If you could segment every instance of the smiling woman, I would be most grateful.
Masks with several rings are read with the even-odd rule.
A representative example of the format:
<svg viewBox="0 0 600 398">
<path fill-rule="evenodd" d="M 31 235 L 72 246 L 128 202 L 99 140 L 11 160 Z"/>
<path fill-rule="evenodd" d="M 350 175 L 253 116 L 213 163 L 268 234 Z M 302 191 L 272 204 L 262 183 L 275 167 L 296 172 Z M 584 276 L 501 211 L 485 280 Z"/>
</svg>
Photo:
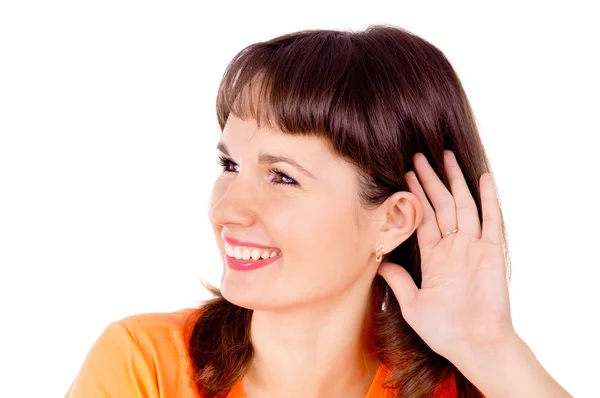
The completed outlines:
<svg viewBox="0 0 600 398">
<path fill-rule="evenodd" d="M 111 324 L 93 346 L 67 397 L 87 397 L 102 392 L 108 396 L 239 397 L 386 397 L 569 396 L 542 368 L 511 326 L 507 285 L 508 262 L 504 226 L 489 166 L 468 100 L 456 73 L 441 51 L 420 37 L 396 27 L 374 26 L 359 32 L 317 30 L 293 33 L 247 47 L 232 60 L 223 77 L 217 97 L 217 115 L 222 132 L 216 154 L 223 171 L 214 184 L 209 214 L 224 268 L 220 289 L 209 287 L 216 297 L 199 308 L 164 314 L 136 315 Z"/>
</svg>

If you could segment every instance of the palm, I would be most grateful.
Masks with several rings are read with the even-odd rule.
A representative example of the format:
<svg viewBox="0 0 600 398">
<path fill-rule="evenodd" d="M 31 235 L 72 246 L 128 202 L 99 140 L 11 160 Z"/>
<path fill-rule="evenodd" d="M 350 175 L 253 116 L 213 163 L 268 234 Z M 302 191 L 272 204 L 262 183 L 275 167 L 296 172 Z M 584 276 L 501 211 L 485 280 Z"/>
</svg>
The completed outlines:
<svg viewBox="0 0 600 398">
<path fill-rule="evenodd" d="M 407 177 L 410 190 L 420 198 L 424 208 L 423 220 L 417 231 L 421 257 L 422 281 L 421 288 L 417 289 L 408 273 L 401 267 L 391 263 L 382 263 L 379 272 L 392 288 L 400 304 L 405 320 L 433 350 L 447 357 L 467 346 L 482 346 L 499 342 L 512 332 L 505 261 L 503 252 L 500 213 L 491 176 L 486 174 L 481 180 L 481 190 L 483 209 L 483 230 L 479 220 L 475 204 L 453 155 L 447 152 L 446 167 L 450 181 L 452 193 L 447 190 L 421 154 L 414 158 L 419 179 L 411 172 Z M 451 231 L 458 226 L 458 231 L 442 238 L 440 232 Z M 435 210 L 429 205 L 428 196 Z"/>
</svg>

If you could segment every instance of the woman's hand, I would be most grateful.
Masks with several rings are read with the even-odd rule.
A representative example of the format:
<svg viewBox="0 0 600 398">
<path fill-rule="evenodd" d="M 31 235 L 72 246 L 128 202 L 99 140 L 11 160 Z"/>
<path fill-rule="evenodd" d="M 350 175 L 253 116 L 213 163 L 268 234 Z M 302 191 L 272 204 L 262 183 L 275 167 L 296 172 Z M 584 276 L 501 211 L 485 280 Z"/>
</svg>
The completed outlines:
<svg viewBox="0 0 600 398">
<path fill-rule="evenodd" d="M 445 150 L 445 165 L 452 192 L 447 190 L 422 153 L 416 154 L 414 158 L 416 172 L 406 173 L 410 191 L 420 199 L 424 209 L 423 219 L 416 232 L 421 254 L 422 285 L 419 290 L 406 270 L 393 263 L 382 263 L 378 272 L 385 278 L 397 297 L 405 320 L 432 349 L 452 362 L 468 351 L 479 351 L 501 346 L 515 337 L 511 318 L 506 267 L 502 237 L 502 220 L 493 177 L 490 173 L 483 174 L 480 179 L 483 222 L 481 226 L 477 208 L 453 153 Z M 455 233 L 443 234 L 458 229 Z"/>
</svg>

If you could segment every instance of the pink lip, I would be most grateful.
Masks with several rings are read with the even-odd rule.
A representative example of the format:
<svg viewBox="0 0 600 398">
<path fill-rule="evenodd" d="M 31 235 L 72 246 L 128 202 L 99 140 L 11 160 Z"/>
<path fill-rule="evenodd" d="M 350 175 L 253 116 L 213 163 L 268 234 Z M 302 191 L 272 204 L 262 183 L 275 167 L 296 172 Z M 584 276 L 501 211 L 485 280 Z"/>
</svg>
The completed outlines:
<svg viewBox="0 0 600 398">
<path fill-rule="evenodd" d="M 225 261 L 228 267 L 234 270 L 243 271 L 248 271 L 253 270 L 264 267 L 280 259 L 281 254 L 277 256 L 270 258 L 262 260 L 239 260 L 226 254 L 225 255 Z"/>
<path fill-rule="evenodd" d="M 234 245 L 248 247 L 252 247 L 264 249 L 279 250 L 278 248 L 271 247 L 260 245 L 250 242 L 237 239 L 229 237 L 222 235 L 223 240 L 230 244 L 230 245 Z"/>
</svg>

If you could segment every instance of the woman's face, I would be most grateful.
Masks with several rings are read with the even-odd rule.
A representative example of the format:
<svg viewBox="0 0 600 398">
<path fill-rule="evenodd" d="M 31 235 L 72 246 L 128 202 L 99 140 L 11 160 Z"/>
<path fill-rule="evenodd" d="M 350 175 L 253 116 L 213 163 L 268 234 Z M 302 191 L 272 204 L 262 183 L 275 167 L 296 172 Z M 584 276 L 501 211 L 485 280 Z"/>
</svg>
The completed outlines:
<svg viewBox="0 0 600 398">
<path fill-rule="evenodd" d="M 253 309 L 272 309 L 297 306 L 336 298 L 369 287 L 377 269 L 374 257 L 378 229 L 381 224 L 376 222 L 376 213 L 364 209 L 359 203 L 357 174 L 351 166 L 333 153 L 322 138 L 291 136 L 264 127 L 259 129 L 253 120 L 245 121 L 230 115 L 221 137 L 219 151 L 225 171 L 216 179 L 211 197 L 210 214 L 217 243 L 225 264 L 220 290 L 227 300 L 240 306 Z"/>
</svg>

